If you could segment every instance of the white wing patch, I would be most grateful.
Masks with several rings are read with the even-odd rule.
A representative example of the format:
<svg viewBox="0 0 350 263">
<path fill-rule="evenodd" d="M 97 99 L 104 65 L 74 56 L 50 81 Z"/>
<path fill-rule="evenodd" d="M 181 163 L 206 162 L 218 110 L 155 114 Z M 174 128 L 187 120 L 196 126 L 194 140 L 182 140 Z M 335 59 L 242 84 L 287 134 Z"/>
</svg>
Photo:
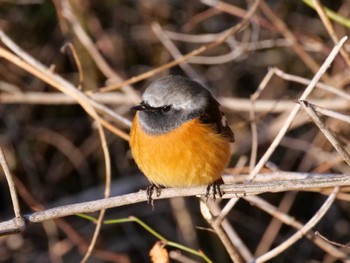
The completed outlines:
<svg viewBox="0 0 350 263">
<path fill-rule="evenodd" d="M 221 122 L 223 127 L 227 127 L 227 120 L 225 115 L 223 113 L 221 117 Z"/>
</svg>

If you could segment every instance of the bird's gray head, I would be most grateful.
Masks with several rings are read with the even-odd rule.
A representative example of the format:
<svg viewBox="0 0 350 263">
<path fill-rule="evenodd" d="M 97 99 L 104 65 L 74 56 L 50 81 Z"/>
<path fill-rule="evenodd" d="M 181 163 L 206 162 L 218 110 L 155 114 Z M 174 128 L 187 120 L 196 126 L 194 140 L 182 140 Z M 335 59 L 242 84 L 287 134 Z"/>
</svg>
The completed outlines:
<svg viewBox="0 0 350 263">
<path fill-rule="evenodd" d="M 199 117 L 204 113 L 210 99 L 213 99 L 211 93 L 205 88 L 198 83 L 189 79 L 179 76 L 168 75 L 159 79 L 150 84 L 143 94 L 141 104 L 132 108 L 139 111 L 138 117 L 141 127 L 147 132 L 151 134 L 161 134 L 172 130 L 184 123 L 192 119 Z"/>
</svg>

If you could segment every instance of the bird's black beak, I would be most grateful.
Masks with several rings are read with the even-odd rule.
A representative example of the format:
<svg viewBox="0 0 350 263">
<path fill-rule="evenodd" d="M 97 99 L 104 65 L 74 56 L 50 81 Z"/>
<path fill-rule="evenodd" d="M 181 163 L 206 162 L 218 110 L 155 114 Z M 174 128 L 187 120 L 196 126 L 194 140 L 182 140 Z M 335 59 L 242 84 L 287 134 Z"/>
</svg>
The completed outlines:
<svg viewBox="0 0 350 263">
<path fill-rule="evenodd" d="M 131 107 L 131 110 L 136 111 L 149 111 L 154 110 L 154 108 L 150 106 L 143 102 L 139 103 L 141 104 Z"/>
<path fill-rule="evenodd" d="M 142 104 L 138 105 L 137 105 L 130 108 L 130 110 L 137 111 L 141 111 L 145 110 L 145 106 Z"/>
</svg>

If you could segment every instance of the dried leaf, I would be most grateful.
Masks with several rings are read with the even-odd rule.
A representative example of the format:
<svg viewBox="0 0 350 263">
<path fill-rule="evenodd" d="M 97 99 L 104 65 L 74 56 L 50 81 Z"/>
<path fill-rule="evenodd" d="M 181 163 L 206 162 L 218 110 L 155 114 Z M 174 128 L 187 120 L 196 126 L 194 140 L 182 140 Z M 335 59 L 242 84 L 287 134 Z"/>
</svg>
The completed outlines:
<svg viewBox="0 0 350 263">
<path fill-rule="evenodd" d="M 151 249 L 149 254 L 151 258 L 152 263 L 169 263 L 169 256 L 167 251 L 164 247 L 163 243 L 159 241 L 157 242 L 156 242 L 152 249 Z"/>
</svg>

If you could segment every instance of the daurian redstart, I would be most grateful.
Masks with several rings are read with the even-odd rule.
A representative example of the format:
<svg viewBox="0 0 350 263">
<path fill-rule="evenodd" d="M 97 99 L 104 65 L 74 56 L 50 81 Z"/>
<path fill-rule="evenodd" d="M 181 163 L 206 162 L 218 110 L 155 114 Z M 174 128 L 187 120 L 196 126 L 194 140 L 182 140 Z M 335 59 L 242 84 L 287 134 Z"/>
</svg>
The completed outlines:
<svg viewBox="0 0 350 263">
<path fill-rule="evenodd" d="M 204 185 L 213 185 L 221 176 L 230 159 L 230 143 L 234 143 L 234 135 L 227 123 L 224 115 L 219 108 L 219 104 L 214 98 L 209 91 L 197 82 L 180 76 L 169 75 L 161 78 L 150 84 L 143 94 L 141 104 L 130 108 L 137 111 L 132 125 L 130 145 L 133 157 L 140 169 L 154 187 L 186 187 Z"/>
</svg>

